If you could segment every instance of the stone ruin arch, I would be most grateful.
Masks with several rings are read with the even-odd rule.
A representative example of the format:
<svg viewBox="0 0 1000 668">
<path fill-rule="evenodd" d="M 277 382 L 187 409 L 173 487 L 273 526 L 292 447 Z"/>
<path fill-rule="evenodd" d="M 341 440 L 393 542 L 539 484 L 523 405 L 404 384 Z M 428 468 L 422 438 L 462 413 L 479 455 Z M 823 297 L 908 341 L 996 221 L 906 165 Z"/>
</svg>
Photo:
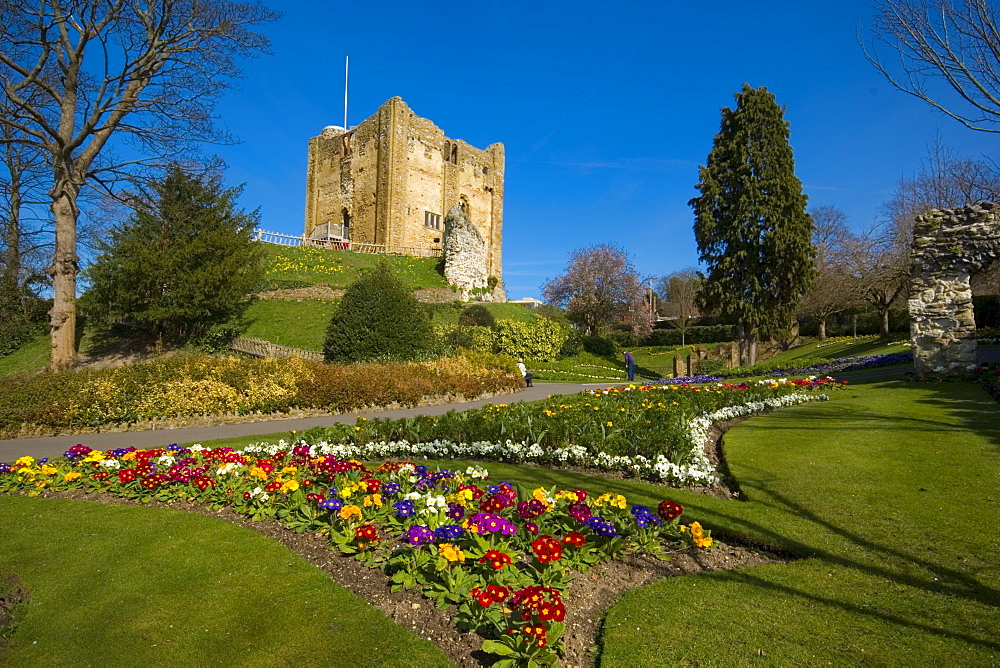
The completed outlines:
<svg viewBox="0 0 1000 668">
<path fill-rule="evenodd" d="M 940 210 L 932 210 L 916 219 L 911 256 L 909 309 L 915 368 L 918 375 L 953 371 L 977 365 L 977 345 L 970 278 L 972 274 L 988 266 L 1000 257 L 1000 205 L 990 202 L 982 202 L 964 208 Z"/>
</svg>

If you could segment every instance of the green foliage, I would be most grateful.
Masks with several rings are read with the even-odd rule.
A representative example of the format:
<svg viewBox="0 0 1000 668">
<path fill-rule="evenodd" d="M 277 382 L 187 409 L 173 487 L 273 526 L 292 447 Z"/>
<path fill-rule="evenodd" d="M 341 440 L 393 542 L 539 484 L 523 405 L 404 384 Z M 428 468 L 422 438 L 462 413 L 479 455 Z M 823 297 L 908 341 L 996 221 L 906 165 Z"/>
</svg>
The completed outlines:
<svg viewBox="0 0 1000 668">
<path fill-rule="evenodd" d="M 383 260 L 349 287 L 329 324 L 323 353 L 328 361 L 355 362 L 379 360 L 411 360 L 425 357 L 435 346 L 429 319 L 425 310 L 408 289 L 393 273 L 388 263 Z"/>
<path fill-rule="evenodd" d="M 560 351 L 568 336 L 567 331 L 555 323 L 546 319 L 539 318 L 529 323 L 506 320 L 499 321 L 494 329 L 495 335 L 494 352 L 515 357 L 525 357 L 547 361 L 557 359 Z"/>
<path fill-rule="evenodd" d="M 537 320 L 538 316 L 528 309 L 518 304 L 500 303 L 473 304 L 464 309 L 461 315 L 460 323 L 465 324 L 491 327 L 504 320 L 529 323 Z"/>
<path fill-rule="evenodd" d="M 583 351 L 583 336 L 576 328 L 570 327 L 566 328 L 567 337 L 560 349 L 559 355 L 560 359 L 577 356 Z"/>
<path fill-rule="evenodd" d="M 619 346 L 614 340 L 599 336 L 584 336 L 582 339 L 582 344 L 585 351 L 596 355 L 611 357 L 617 356 L 620 350 Z"/>
<path fill-rule="evenodd" d="M 812 244 L 813 223 L 806 211 L 806 199 L 800 181 L 795 175 L 788 125 L 772 94 L 763 87 L 754 90 L 747 84 L 735 95 L 737 107 L 723 109 L 721 126 L 705 166 L 700 169 L 699 196 L 690 201 L 696 217 L 694 228 L 701 262 L 708 266 L 708 274 L 701 287 L 700 300 L 705 308 L 736 316 L 743 326 L 743 340 L 747 343 L 787 327 L 799 301 L 813 283 L 815 250 Z"/>
<path fill-rule="evenodd" d="M 5 280 L 0 280 L 0 357 L 8 355 L 46 330 L 47 314 L 51 306 L 51 300 L 42 299 L 30 289 Z"/>
<path fill-rule="evenodd" d="M 252 238 L 258 216 L 237 210 L 235 202 L 241 189 L 223 189 L 218 178 L 200 180 L 174 167 L 162 182 L 153 185 L 156 201 L 139 206 L 130 222 L 110 233 L 110 241 L 101 245 L 101 253 L 86 274 L 92 285 L 86 296 L 90 313 L 106 326 L 116 323 L 134 324 L 149 330 L 153 335 L 177 342 L 188 342 L 206 333 L 212 326 L 237 319 L 251 302 L 253 291 L 261 280 L 261 248 Z"/>
</svg>

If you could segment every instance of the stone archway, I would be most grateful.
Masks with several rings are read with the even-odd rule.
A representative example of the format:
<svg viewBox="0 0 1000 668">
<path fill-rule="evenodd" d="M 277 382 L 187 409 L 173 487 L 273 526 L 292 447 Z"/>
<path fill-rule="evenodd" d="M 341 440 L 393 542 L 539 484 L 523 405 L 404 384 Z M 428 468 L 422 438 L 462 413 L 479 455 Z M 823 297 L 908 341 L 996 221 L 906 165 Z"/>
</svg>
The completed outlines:
<svg viewBox="0 0 1000 668">
<path fill-rule="evenodd" d="M 952 371 L 978 364 L 970 275 L 1000 258 L 1000 206 L 991 202 L 983 202 L 965 208 L 930 211 L 916 219 L 911 258 L 909 309 L 915 368 L 919 375 L 936 372 Z"/>
</svg>

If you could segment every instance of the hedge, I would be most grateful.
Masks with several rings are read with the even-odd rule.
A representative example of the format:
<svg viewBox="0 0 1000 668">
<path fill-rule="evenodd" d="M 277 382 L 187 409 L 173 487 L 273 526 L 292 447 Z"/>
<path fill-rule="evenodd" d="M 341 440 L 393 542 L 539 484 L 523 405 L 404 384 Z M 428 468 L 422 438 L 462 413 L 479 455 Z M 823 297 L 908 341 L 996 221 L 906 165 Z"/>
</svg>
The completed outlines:
<svg viewBox="0 0 1000 668">
<path fill-rule="evenodd" d="M 730 325 L 713 325 L 711 326 L 692 326 L 687 329 L 684 336 L 684 344 L 700 344 L 729 342 L 735 340 L 735 328 Z M 641 341 L 641 346 L 676 346 L 682 344 L 682 336 L 680 330 L 672 329 L 656 329 Z"/>
</svg>

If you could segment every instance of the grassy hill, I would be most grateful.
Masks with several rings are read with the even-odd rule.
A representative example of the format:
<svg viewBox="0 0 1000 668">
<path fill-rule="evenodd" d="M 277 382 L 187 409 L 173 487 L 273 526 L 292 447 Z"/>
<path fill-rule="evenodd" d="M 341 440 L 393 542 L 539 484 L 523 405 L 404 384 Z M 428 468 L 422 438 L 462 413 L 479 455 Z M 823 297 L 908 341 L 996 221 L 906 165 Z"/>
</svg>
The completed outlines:
<svg viewBox="0 0 1000 668">
<path fill-rule="evenodd" d="M 323 284 L 336 288 L 345 288 L 357 279 L 361 270 L 373 267 L 381 257 L 388 261 L 394 273 L 409 287 L 414 290 L 424 288 L 449 288 L 443 274 L 438 270 L 439 258 L 419 258 L 389 255 L 372 255 L 340 250 L 332 250 L 309 247 L 292 247 L 264 244 L 266 268 L 265 276 L 269 281 Z"/>
</svg>

